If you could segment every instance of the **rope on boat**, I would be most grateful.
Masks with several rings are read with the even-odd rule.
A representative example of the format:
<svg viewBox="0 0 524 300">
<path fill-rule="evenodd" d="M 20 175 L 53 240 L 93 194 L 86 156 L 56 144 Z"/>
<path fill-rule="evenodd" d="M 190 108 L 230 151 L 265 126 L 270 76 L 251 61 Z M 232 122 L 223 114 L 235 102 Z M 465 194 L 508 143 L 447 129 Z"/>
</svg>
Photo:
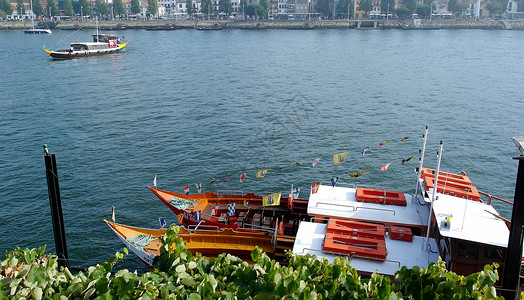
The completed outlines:
<svg viewBox="0 0 524 300">
<path fill-rule="evenodd" d="M 86 26 L 84 25 L 82 26 L 81 26 L 76 30 L 74 31 L 70 34 L 66 36 L 56 43 L 54 46 L 56 46 L 62 43 L 64 40 L 69 38 L 76 33 L 81 30 Z M 88 24 L 92 22 L 94 20 L 90 20 L 86 23 Z"/>
</svg>

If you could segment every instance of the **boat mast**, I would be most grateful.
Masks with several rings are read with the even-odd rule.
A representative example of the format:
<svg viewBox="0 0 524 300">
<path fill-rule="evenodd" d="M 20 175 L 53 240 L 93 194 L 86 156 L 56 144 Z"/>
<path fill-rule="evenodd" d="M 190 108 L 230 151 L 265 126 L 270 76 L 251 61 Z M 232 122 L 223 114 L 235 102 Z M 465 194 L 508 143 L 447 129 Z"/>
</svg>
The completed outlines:
<svg viewBox="0 0 524 300">
<path fill-rule="evenodd" d="M 425 132 L 423 136 L 424 142 L 423 140 L 423 145 L 422 150 L 419 150 L 420 156 L 420 163 L 419 168 L 417 174 L 417 182 L 416 186 L 415 197 L 418 195 L 420 182 L 421 178 L 422 169 L 424 161 L 428 132 L 428 126 L 426 126 Z"/>
<path fill-rule="evenodd" d="M 30 1 L 31 15 L 32 27 L 33 31 L 35 29 L 34 24 L 34 18 L 32 4 L 32 0 Z"/>
<path fill-rule="evenodd" d="M 435 178 L 433 186 L 433 192 L 430 201 L 430 206 L 428 220 L 427 224 L 426 241 L 425 246 L 426 244 L 426 248 L 428 247 L 429 239 L 429 235 L 431 226 L 432 214 L 432 209 L 433 203 L 436 199 L 437 187 L 440 168 L 441 160 L 443 149 L 443 144 L 441 140 L 440 143 L 440 148 L 437 154 L 438 154 L 438 159 L 436 171 Z"/>
</svg>

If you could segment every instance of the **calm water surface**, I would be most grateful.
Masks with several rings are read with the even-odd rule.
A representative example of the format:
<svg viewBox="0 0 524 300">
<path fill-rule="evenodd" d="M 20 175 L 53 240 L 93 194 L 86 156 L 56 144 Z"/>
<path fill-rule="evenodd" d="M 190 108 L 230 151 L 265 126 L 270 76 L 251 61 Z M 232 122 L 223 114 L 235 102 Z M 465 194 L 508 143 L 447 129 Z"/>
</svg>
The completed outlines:
<svg viewBox="0 0 524 300">
<path fill-rule="evenodd" d="M 422 144 L 421 136 L 426 125 L 430 128 L 426 166 L 435 168 L 439 140 L 444 141 L 443 170 L 454 172 L 464 170 L 480 190 L 512 200 L 516 176 L 515 148 L 509 137 L 524 134 L 523 116 L 524 31 L 447 30 L 425 31 L 378 30 L 374 31 L 338 30 L 293 31 L 281 30 L 252 31 L 228 30 L 209 32 L 188 30 L 157 32 L 136 30 L 120 32 L 130 43 L 126 52 L 116 55 L 54 62 L 41 50 L 43 45 L 53 49 L 67 48 L 69 43 L 90 40 L 91 31 L 72 32 L 56 30 L 49 36 L 29 36 L 20 31 L 0 31 L 1 82 L 0 105 L 0 251 L 11 250 L 14 246 L 35 247 L 46 244 L 52 253 L 54 246 L 42 148 L 45 143 L 57 158 L 69 253 L 73 265 L 84 266 L 103 261 L 124 247 L 101 219 L 111 219 L 111 206 L 116 206 L 116 221 L 135 226 L 158 227 L 158 217 L 167 217 L 169 224 L 177 218 L 144 186 L 152 184 L 153 174 L 157 173 L 159 188 L 181 192 L 183 186 L 204 182 L 204 189 L 276 192 L 288 190 L 291 184 L 304 188 L 302 197 L 307 197 L 310 184 L 337 176 L 344 182 L 380 186 L 403 191 L 414 191 L 416 159 L 403 166 L 400 160 L 416 155 Z M 300 167 L 289 166 L 281 171 L 271 170 L 264 179 L 254 179 L 255 171 L 303 161 Z M 333 167 L 331 154 L 349 150 L 348 161 Z M 123 265 L 130 268 L 143 268 L 138 260 L 130 254 Z M 370 168 L 364 176 L 350 180 L 348 173 Z M 231 182 L 208 185 L 209 179 L 231 177 Z M 510 217 L 509 207 L 495 203 L 503 217 Z M 318 166 L 312 169 L 311 162 L 318 157 L 323 157 Z M 244 172 L 249 175 L 242 185 L 237 177 Z M 387 172 L 380 172 L 380 166 L 393 162 Z M 371 147 L 363 158 L 360 154 L 364 146 Z M 401 144 L 400 137 L 412 136 Z M 381 148 L 378 143 L 392 141 Z"/>
</svg>

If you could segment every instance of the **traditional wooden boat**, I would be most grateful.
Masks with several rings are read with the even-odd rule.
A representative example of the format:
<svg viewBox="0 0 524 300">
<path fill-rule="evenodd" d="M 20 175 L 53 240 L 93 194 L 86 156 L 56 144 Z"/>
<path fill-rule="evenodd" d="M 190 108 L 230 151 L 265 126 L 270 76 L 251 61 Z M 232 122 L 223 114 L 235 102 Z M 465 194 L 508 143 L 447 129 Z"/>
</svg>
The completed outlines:
<svg viewBox="0 0 524 300">
<path fill-rule="evenodd" d="M 198 252 L 206 256 L 216 256 L 222 253 L 228 253 L 249 261 L 251 260 L 250 255 L 252 250 L 257 246 L 267 253 L 272 253 L 274 250 L 274 236 L 260 233 L 235 231 L 231 229 L 207 230 L 200 229 L 196 230 L 188 230 L 181 227 L 178 235 L 186 242 L 186 249 L 193 253 Z M 154 258 L 160 254 L 160 248 L 162 244 L 161 238 L 167 229 L 149 229 L 134 227 L 103 220 L 128 248 L 141 260 L 149 267 L 152 267 Z"/>
<path fill-rule="evenodd" d="M 393 191 L 345 186 L 320 185 L 316 191 L 310 193 L 307 211 L 310 216 L 315 218 L 315 222 L 301 222 L 296 237 L 293 249 L 294 255 L 312 254 L 331 261 L 338 256 L 346 256 L 359 273 L 369 275 L 375 271 L 392 277 L 402 266 L 411 267 L 415 266 L 426 267 L 431 263 L 437 262 L 439 256 L 446 262 L 448 269 L 462 275 L 482 271 L 485 265 L 495 262 L 499 264 L 499 275 L 504 273 L 509 234 L 508 221 L 502 218 L 491 204 L 491 199 L 498 199 L 490 195 L 487 201 L 480 199 L 479 193 L 464 172 L 460 174 L 441 172 L 438 165 L 436 170 L 423 168 L 421 159 L 420 166 L 417 170 L 417 188 L 414 194 L 402 193 Z"/>
<path fill-rule="evenodd" d="M 43 51 L 52 57 L 56 59 L 71 59 L 90 56 L 96 56 L 117 53 L 126 47 L 129 42 L 121 43 L 119 39 L 116 35 L 112 34 L 93 34 L 93 42 L 87 42 L 71 43 L 70 48 L 63 50 L 54 50 L 43 49 Z"/>
<path fill-rule="evenodd" d="M 189 194 L 169 192 L 148 186 L 151 191 L 169 208 L 178 216 L 179 223 L 190 229 L 197 228 L 231 228 L 238 231 L 272 233 L 276 227 L 281 227 L 283 234 L 290 236 L 295 235 L 300 220 L 309 220 L 306 210 L 308 200 L 294 199 L 290 196 L 281 198 L 279 205 L 263 206 L 263 197 L 253 193 L 227 194 L 208 191 L 200 194 Z"/>
</svg>

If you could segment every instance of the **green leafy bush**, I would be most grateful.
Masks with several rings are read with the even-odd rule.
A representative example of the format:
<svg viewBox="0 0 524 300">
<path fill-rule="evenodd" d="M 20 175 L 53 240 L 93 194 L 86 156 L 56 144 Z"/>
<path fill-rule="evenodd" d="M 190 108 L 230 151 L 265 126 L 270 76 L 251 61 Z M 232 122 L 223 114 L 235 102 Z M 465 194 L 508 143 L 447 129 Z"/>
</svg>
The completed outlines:
<svg viewBox="0 0 524 300">
<path fill-rule="evenodd" d="M 425 268 L 402 268 L 393 279 L 375 273 L 369 278 L 362 278 L 345 258 L 336 258 L 333 263 L 310 255 L 290 257 L 289 266 L 282 266 L 257 248 L 253 250 L 251 256 L 254 263 L 249 263 L 229 254 L 222 254 L 215 258 L 207 258 L 199 254 L 193 255 L 185 249 L 185 243 L 177 236 L 179 227 L 170 227 L 164 236 L 160 255 L 154 261 L 156 269 L 141 275 L 127 270 L 112 271 L 116 263 L 124 257 L 120 252 L 102 264 L 89 267 L 87 271 L 73 274 L 65 267 L 58 271 L 57 257 L 45 255 L 45 247 L 29 250 L 16 249 L 4 255 L 0 270 L 1 297 L 16 299 L 32 298 L 37 299 L 257 299 L 421 299 L 462 299 L 466 298 L 497 299 L 494 284 L 498 277 L 496 264 L 486 266 L 482 272 L 464 276 L 447 271 L 442 261 Z"/>
</svg>

